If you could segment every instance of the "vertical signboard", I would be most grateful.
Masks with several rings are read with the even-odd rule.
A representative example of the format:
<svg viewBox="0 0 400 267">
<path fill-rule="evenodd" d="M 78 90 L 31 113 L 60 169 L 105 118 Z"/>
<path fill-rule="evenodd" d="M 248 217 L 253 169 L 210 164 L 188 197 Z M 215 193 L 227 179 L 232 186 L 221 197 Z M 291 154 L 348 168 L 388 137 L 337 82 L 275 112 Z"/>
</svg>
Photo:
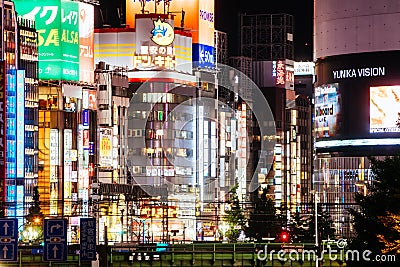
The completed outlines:
<svg viewBox="0 0 400 267">
<path fill-rule="evenodd" d="M 24 187 L 23 185 L 19 185 L 17 186 L 16 187 L 16 216 L 19 217 L 20 223 L 21 226 L 23 222 L 23 221 L 22 217 L 24 216 L 24 204 L 23 206 L 24 200 Z"/>
<path fill-rule="evenodd" d="M 198 0 L 198 6 L 196 9 L 197 17 L 193 16 L 193 20 L 197 18 L 198 22 L 198 34 L 197 39 L 194 34 L 193 43 L 193 61 L 197 61 L 198 67 L 205 68 L 210 68 L 214 67 L 215 63 L 214 56 L 214 0 Z"/>
<path fill-rule="evenodd" d="M 96 260 L 96 223 L 95 218 L 80 218 L 80 257 L 81 261 L 91 261 Z"/>
<path fill-rule="evenodd" d="M 111 167 L 113 158 L 112 155 L 112 147 L 113 149 L 112 142 L 112 129 L 110 128 L 101 128 L 99 129 L 100 135 L 99 141 L 100 139 L 99 146 L 99 152 L 100 150 L 99 159 L 99 164 L 102 166 L 107 167 Z"/>
<path fill-rule="evenodd" d="M 6 130 L 5 115 L 6 117 L 5 109 L 6 104 L 5 94 L 6 96 L 5 87 L 5 83 L 6 79 L 5 74 L 5 62 L 0 60 L 0 202 L 3 206 L 5 199 L 5 185 L 6 169 L 5 165 L 6 143 L 5 134 Z M 5 208 L 4 207 L 0 207 L 1 208 Z"/>
<path fill-rule="evenodd" d="M 25 107 L 24 103 L 25 99 L 25 91 L 24 86 L 25 74 L 25 70 L 17 70 L 17 86 L 16 90 L 17 104 L 17 113 L 16 122 L 17 130 L 16 128 L 17 140 L 17 164 L 16 168 L 17 172 L 17 178 L 24 178 L 24 162 L 25 158 L 24 154 L 25 148 L 25 121 L 24 123 L 25 117 Z"/>
<path fill-rule="evenodd" d="M 79 23 L 78 2 L 72 2 L 69 0 L 65 0 L 61 2 L 61 29 L 62 33 L 60 37 L 61 37 L 62 56 L 63 63 L 62 64 L 62 72 L 61 76 L 63 80 L 71 80 L 75 81 L 79 80 L 79 38 Z"/>
<path fill-rule="evenodd" d="M 73 157 L 72 148 L 72 130 L 70 129 L 64 129 L 64 214 L 67 215 L 71 215 L 72 209 L 72 161 Z"/>
<path fill-rule="evenodd" d="M 94 10 L 93 6 L 85 3 L 79 2 L 79 35 L 80 41 L 79 45 L 80 51 L 79 53 L 80 81 L 84 82 L 93 83 L 94 81 L 94 18 Z"/>
<path fill-rule="evenodd" d="M 58 181 L 59 177 L 58 173 L 59 159 L 59 134 L 58 129 L 50 129 L 50 215 L 55 215 L 57 214 L 58 204 Z"/>
<path fill-rule="evenodd" d="M 67 247 L 67 219 L 44 219 L 44 246 L 43 261 L 66 261 L 68 252 Z"/>
<path fill-rule="evenodd" d="M 31 1 L 19 0 L 15 0 L 15 7 L 18 14 L 26 18 L 34 20 L 38 34 L 39 64 L 39 78 L 47 80 L 57 79 L 60 78 L 62 71 L 62 59 L 63 51 L 61 48 L 61 39 L 62 35 L 61 24 L 61 4 L 60 0 L 35 0 Z"/>
</svg>

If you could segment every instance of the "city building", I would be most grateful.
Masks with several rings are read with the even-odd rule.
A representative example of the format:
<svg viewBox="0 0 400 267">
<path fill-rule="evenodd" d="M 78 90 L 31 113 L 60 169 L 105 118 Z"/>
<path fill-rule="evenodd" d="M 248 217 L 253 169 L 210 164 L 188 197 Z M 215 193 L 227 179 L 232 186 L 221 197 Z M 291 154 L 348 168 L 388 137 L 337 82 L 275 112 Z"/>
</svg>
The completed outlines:
<svg viewBox="0 0 400 267">
<path fill-rule="evenodd" d="M 25 109 L 28 109 L 25 118 L 25 151 L 26 155 L 25 190 L 21 195 L 28 200 L 32 200 L 32 186 L 38 186 L 41 210 L 46 217 L 68 218 L 68 242 L 77 242 L 78 234 L 79 218 L 89 216 L 91 211 L 89 203 L 89 193 L 90 177 L 96 164 L 94 156 L 98 149 L 94 147 L 97 139 L 96 103 L 97 87 L 94 80 L 93 36 L 93 24 L 94 18 L 93 5 L 74 1 L 53 1 L 54 8 L 48 10 L 46 2 L 14 1 L 19 23 L 21 55 L 19 69 L 23 69 L 25 73 Z M 30 44 L 36 40 L 31 38 L 37 38 L 37 46 Z M 23 150 L 23 145 L 18 144 L 16 152 L 20 146 Z M 21 218 L 28 213 L 26 209 Z M 34 25 L 28 22 L 34 20 Z"/>
<path fill-rule="evenodd" d="M 24 189 L 17 190 L 17 195 L 24 195 L 24 216 L 28 213 L 30 205 L 33 201 L 34 186 L 36 186 L 38 181 L 38 108 L 39 104 L 38 69 L 38 47 L 37 42 L 38 38 L 38 34 L 36 30 L 34 21 L 25 19 L 18 18 L 18 45 L 19 49 L 17 79 L 17 87 L 24 85 L 24 98 L 18 101 L 24 101 L 17 103 L 18 107 L 24 107 L 24 113 L 18 112 L 17 120 L 24 115 L 24 121 L 19 121 L 19 127 L 23 126 L 22 132 L 24 133 L 24 139 L 20 136 L 17 145 L 17 151 L 24 150 L 24 156 L 20 165 L 24 164 L 24 176 L 19 176 L 24 178 Z M 21 92 L 17 92 L 18 96 L 17 99 L 21 98 L 22 88 Z M 17 173 L 21 171 L 17 167 Z M 22 151 L 19 153 L 22 155 Z"/>
<path fill-rule="evenodd" d="M 293 39 L 294 27 L 294 19 L 292 15 L 284 14 L 240 14 L 240 50 L 241 56 L 239 61 L 243 66 L 245 57 L 251 60 L 251 71 L 248 75 L 262 91 L 272 111 L 274 117 L 276 130 L 274 154 L 274 163 L 271 170 L 265 170 L 259 173 L 261 188 L 268 188 L 270 196 L 274 198 L 276 207 L 287 211 L 287 219 L 296 212 L 308 212 L 306 208 L 310 200 L 304 195 L 310 190 L 312 169 L 312 130 L 311 126 L 312 116 L 311 104 L 312 84 L 309 80 L 304 79 L 304 85 L 300 82 L 296 82 Z M 255 146 L 257 141 L 253 141 Z"/>
<path fill-rule="evenodd" d="M 351 237 L 354 233 L 351 222 L 353 220 L 346 209 L 355 207 L 354 197 L 356 192 L 367 194 L 367 187 L 373 180 L 368 157 L 372 156 L 379 157 L 394 155 L 399 152 L 399 129 L 398 125 L 400 69 L 396 59 L 399 54 L 400 43 L 398 42 L 399 28 L 395 26 L 398 22 L 399 6 L 397 1 L 374 2 L 357 0 L 352 2 L 334 1 L 314 1 L 314 57 L 316 72 L 314 96 L 315 165 L 314 182 L 317 200 L 331 215 L 337 234 L 342 237 Z"/>
<path fill-rule="evenodd" d="M 24 99 L 25 95 L 24 90 L 24 72 L 18 69 L 18 46 L 19 42 L 18 37 L 18 24 L 15 12 L 14 2 L 4 1 L 1 6 L 3 17 L 2 31 L 1 70 L 2 74 L 1 105 L 1 143 L 1 157 L 0 161 L 1 191 L 2 213 L 6 216 L 15 217 L 19 218 L 19 224 L 23 223 L 24 207 L 25 173 L 24 159 L 25 153 L 24 148 L 17 144 L 24 144 L 24 127 L 25 123 L 24 119 L 25 107 Z"/>
</svg>

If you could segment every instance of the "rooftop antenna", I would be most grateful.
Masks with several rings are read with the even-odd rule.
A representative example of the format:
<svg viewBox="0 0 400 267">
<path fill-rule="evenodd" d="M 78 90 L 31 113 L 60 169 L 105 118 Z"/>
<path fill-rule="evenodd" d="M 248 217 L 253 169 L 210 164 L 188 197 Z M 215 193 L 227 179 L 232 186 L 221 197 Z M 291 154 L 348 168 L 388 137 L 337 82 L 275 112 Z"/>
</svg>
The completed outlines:
<svg viewBox="0 0 400 267">
<path fill-rule="evenodd" d="M 169 14 L 169 12 L 170 4 L 171 0 L 164 0 L 164 14 Z"/>
<path fill-rule="evenodd" d="M 181 13 L 181 18 L 180 27 L 183 31 L 184 30 L 184 26 L 185 12 L 183 9 L 183 7 L 181 11 L 169 11 L 169 7 L 168 9 L 168 14 L 177 13 Z"/>
<path fill-rule="evenodd" d="M 157 5 L 163 0 L 155 0 L 154 3 L 155 5 L 154 10 L 155 12 L 153 13 L 157 14 Z"/>
<path fill-rule="evenodd" d="M 145 0 L 138 0 L 140 1 L 141 9 L 141 13 L 144 14 L 145 12 L 145 6 L 147 1 Z"/>
</svg>

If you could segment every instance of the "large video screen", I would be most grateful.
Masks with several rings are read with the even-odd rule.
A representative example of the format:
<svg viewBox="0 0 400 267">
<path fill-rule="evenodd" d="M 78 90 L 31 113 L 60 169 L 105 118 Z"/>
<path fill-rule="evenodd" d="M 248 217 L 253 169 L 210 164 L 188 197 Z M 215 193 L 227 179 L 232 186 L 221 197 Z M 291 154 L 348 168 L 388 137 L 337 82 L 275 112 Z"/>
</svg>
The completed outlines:
<svg viewBox="0 0 400 267">
<path fill-rule="evenodd" d="M 339 134 L 342 122 L 341 119 L 342 114 L 341 109 L 341 96 L 338 83 L 334 83 L 330 84 L 326 84 L 315 88 L 315 114 L 314 118 L 316 138 L 336 137 Z"/>
<path fill-rule="evenodd" d="M 400 132 L 400 127 L 396 126 L 399 118 L 400 106 L 400 85 L 396 86 L 382 86 L 370 87 L 370 133 L 387 133 Z"/>
<path fill-rule="evenodd" d="M 399 139 L 400 128 L 397 124 L 400 110 L 400 65 L 398 61 L 400 51 L 381 51 L 377 52 L 343 55 L 329 57 L 317 60 L 316 65 L 315 100 L 315 114 L 314 118 L 316 130 L 316 140 L 315 145 L 317 152 L 326 152 L 335 151 L 349 155 L 358 155 L 361 150 L 372 155 L 393 153 L 394 149 L 400 150 Z M 379 146 L 378 150 L 373 148 Z"/>
</svg>

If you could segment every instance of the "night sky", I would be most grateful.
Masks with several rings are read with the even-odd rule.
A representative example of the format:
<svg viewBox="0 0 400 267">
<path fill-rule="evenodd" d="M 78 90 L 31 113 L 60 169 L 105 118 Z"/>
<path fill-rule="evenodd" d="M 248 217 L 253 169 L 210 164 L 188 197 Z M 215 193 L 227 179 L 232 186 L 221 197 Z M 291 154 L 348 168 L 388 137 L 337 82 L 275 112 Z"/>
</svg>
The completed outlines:
<svg viewBox="0 0 400 267">
<path fill-rule="evenodd" d="M 239 55 L 239 50 L 238 46 L 239 40 L 239 13 L 254 14 L 273 14 L 286 13 L 294 16 L 295 32 L 294 31 L 295 51 L 295 60 L 300 61 L 312 61 L 313 23 L 313 0 L 279 0 L 275 1 L 267 0 L 258 1 L 240 0 L 215 0 L 215 28 L 228 34 L 229 56 L 235 56 Z"/>
<path fill-rule="evenodd" d="M 239 34 L 239 13 L 256 14 L 273 14 L 286 13 L 295 16 L 295 30 L 294 34 L 295 50 L 295 60 L 300 61 L 312 61 L 312 44 L 313 40 L 312 36 L 313 26 L 313 0 L 245 0 L 215 0 L 215 29 L 228 33 L 228 38 L 229 56 L 236 56 L 240 55 L 238 46 Z M 95 21 L 95 27 L 101 27 L 102 24 L 106 24 L 112 27 L 120 27 L 125 20 L 125 4 L 126 0 L 100 0 L 101 5 L 95 8 L 96 12 Z"/>
</svg>

